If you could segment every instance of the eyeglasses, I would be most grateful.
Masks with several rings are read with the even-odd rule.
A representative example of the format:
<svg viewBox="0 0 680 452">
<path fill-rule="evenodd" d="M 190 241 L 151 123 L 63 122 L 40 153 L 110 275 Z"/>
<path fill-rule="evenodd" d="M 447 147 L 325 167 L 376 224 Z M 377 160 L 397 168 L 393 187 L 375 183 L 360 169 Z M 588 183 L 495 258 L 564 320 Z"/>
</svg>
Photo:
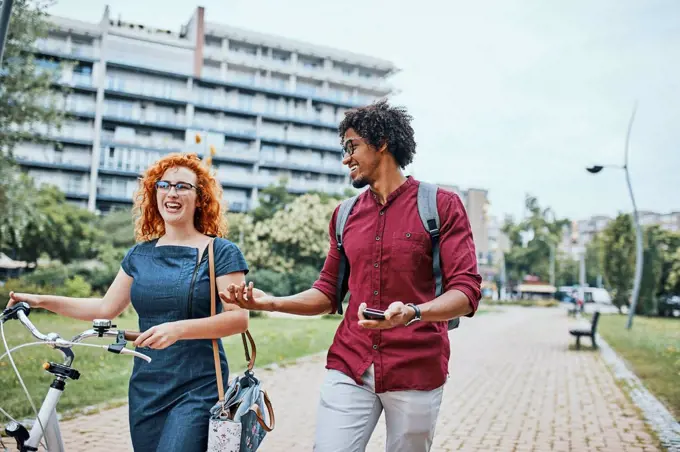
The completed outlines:
<svg viewBox="0 0 680 452">
<path fill-rule="evenodd" d="M 158 191 L 165 192 L 169 192 L 173 186 L 175 189 L 177 194 L 186 194 L 193 190 L 197 190 L 197 187 L 190 183 L 184 182 L 171 183 L 167 181 L 162 180 L 156 182 L 155 185 Z"/>
<path fill-rule="evenodd" d="M 362 139 L 360 138 L 348 138 L 343 144 L 343 158 L 353 155 L 358 145 L 354 142 Z"/>
</svg>

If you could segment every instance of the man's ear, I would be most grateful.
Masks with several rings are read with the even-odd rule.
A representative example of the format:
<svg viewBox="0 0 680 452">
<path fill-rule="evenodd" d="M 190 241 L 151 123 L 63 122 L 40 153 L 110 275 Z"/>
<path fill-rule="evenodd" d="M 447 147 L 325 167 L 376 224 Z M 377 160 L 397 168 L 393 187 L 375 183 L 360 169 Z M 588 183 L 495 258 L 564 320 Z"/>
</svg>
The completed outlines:
<svg viewBox="0 0 680 452">
<path fill-rule="evenodd" d="M 387 152 L 387 141 L 385 140 L 383 140 L 377 149 L 378 152 Z"/>
</svg>

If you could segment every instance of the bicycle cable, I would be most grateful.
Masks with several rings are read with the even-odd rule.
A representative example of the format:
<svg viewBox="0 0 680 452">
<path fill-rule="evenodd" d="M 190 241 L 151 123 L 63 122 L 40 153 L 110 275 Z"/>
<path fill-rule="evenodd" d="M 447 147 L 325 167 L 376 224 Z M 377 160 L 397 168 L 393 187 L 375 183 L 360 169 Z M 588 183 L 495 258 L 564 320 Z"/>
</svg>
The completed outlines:
<svg viewBox="0 0 680 452">
<path fill-rule="evenodd" d="M 43 433 L 43 437 L 45 441 L 44 448 L 49 451 L 47 437 L 46 433 L 45 428 L 41 421 L 37 410 L 28 390 L 25 385 L 23 380 L 20 374 L 12 357 L 11 352 L 7 343 L 5 334 L 4 329 L 4 322 L 0 322 L 0 334 L 2 338 L 8 358 L 23 389 L 27 397 L 35 415 L 38 423 Z"/>
</svg>

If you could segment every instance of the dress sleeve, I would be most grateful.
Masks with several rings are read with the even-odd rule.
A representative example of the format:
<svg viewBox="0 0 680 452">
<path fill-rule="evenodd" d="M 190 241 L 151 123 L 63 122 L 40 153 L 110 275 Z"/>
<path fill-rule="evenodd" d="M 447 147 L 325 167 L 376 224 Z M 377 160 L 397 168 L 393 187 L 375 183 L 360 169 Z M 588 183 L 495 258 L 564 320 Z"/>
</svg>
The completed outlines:
<svg viewBox="0 0 680 452">
<path fill-rule="evenodd" d="M 217 277 L 236 272 L 244 272 L 246 275 L 249 271 L 247 263 L 242 253 L 236 244 L 226 239 L 219 238 L 215 240 L 214 248 L 215 258 L 215 273 Z"/>
<path fill-rule="evenodd" d="M 130 248 L 127 252 L 121 263 L 122 268 L 127 275 L 132 277 L 135 270 L 133 259 L 134 253 L 138 245 L 137 244 Z"/>
</svg>

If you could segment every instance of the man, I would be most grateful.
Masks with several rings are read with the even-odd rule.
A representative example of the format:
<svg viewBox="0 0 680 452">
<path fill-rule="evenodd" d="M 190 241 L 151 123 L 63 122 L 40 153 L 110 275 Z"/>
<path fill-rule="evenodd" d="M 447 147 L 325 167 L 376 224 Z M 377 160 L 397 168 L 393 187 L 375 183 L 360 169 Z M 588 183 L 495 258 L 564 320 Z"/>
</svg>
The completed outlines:
<svg viewBox="0 0 680 452">
<path fill-rule="evenodd" d="M 344 248 L 351 269 L 348 284 L 351 295 L 346 315 L 339 326 L 327 357 L 327 375 L 320 394 L 314 450 L 319 452 L 364 451 L 383 409 L 386 415 L 387 437 L 386 450 L 392 452 L 424 452 L 430 449 L 448 370 L 450 348 L 446 320 L 475 314 L 480 296 L 481 278 L 477 271 L 476 256 L 471 231 L 464 207 L 456 194 L 440 189 L 437 194 L 437 205 L 441 222 L 440 233 L 441 264 L 445 291 L 435 299 L 431 240 L 420 219 L 416 203 L 419 182 L 403 174 L 402 169 L 412 162 L 416 146 L 410 117 L 403 108 L 391 107 L 385 100 L 371 105 L 347 112 L 339 128 L 344 150 L 343 164 L 349 168 L 353 187 L 358 188 L 369 186 L 359 197 L 347 221 L 343 235 Z M 337 249 L 335 223 L 338 212 L 337 207 L 330 222 L 330 249 L 319 277 L 311 289 L 289 297 L 273 297 L 253 288 L 253 284 L 229 287 L 228 292 L 219 294 L 223 300 L 251 310 L 276 311 L 302 315 L 315 315 L 337 311 L 336 288 L 340 255 Z M 362 313 L 366 307 L 385 310 L 385 320 L 367 320 Z"/>
</svg>

